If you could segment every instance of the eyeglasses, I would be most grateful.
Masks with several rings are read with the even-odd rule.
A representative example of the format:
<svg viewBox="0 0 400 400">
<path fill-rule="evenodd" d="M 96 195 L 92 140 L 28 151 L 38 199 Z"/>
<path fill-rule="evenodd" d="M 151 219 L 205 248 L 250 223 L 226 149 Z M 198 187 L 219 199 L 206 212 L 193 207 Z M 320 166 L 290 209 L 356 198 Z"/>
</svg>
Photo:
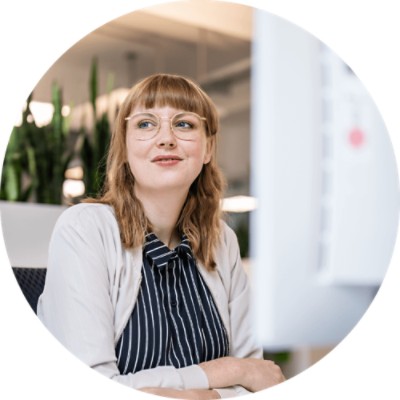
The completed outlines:
<svg viewBox="0 0 400 400">
<path fill-rule="evenodd" d="M 155 137 L 159 131 L 163 120 L 168 120 L 170 123 L 170 129 L 176 137 L 182 140 L 192 141 L 197 139 L 202 132 L 206 118 L 192 112 L 181 112 L 176 114 L 170 118 L 168 117 L 162 117 L 153 113 L 141 112 L 124 118 L 128 121 L 132 121 L 131 129 L 137 140 L 149 140 Z"/>
</svg>

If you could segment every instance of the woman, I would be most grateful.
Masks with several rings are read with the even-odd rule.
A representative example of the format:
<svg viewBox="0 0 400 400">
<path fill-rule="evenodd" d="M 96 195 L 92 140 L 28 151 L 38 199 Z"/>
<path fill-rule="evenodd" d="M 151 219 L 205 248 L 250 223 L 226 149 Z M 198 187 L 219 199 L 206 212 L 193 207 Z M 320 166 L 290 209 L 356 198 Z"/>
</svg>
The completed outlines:
<svg viewBox="0 0 400 400">
<path fill-rule="evenodd" d="M 38 315 L 51 332 L 73 353 L 97 371 L 121 383 L 140 390 L 169 397 L 206 399 L 235 396 L 263 389 L 283 381 L 283 374 L 275 364 L 262 358 L 262 350 L 253 343 L 248 309 L 249 285 L 242 267 L 237 240 L 233 232 L 220 218 L 220 203 L 224 181 L 216 163 L 216 135 L 218 131 L 218 117 L 216 109 L 210 98 L 191 80 L 175 75 L 157 74 L 144 79 L 133 87 L 120 109 L 108 154 L 106 183 L 102 196 L 69 208 L 58 220 L 50 243 L 48 271 L 45 288 L 38 305 Z"/>
</svg>

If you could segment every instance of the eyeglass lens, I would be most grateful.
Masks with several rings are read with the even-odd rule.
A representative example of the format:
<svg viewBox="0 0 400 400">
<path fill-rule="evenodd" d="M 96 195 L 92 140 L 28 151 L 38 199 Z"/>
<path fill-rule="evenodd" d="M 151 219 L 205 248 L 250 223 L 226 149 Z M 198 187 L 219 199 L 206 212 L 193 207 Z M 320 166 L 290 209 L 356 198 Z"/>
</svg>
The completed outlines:
<svg viewBox="0 0 400 400">
<path fill-rule="evenodd" d="M 194 140 L 198 134 L 202 131 L 203 123 L 205 119 L 194 113 L 187 112 L 183 113 L 179 113 L 170 118 L 164 118 L 152 113 L 139 113 L 127 118 L 132 121 L 132 128 L 137 139 L 142 140 L 147 140 L 153 138 L 159 131 L 163 120 L 169 121 L 171 130 L 172 130 L 176 137 L 185 140 Z"/>
</svg>

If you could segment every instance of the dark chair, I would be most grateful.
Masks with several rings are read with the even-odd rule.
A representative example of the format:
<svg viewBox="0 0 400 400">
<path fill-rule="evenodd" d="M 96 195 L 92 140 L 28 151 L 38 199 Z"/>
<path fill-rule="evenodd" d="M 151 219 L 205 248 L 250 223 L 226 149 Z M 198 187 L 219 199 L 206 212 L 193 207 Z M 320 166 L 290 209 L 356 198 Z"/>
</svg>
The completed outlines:
<svg viewBox="0 0 400 400">
<path fill-rule="evenodd" d="M 37 313 L 37 307 L 38 299 L 44 288 L 45 281 L 47 269 L 45 268 L 39 268 L 17 267 L 12 267 L 15 276 L 24 296 L 35 313 Z"/>
</svg>

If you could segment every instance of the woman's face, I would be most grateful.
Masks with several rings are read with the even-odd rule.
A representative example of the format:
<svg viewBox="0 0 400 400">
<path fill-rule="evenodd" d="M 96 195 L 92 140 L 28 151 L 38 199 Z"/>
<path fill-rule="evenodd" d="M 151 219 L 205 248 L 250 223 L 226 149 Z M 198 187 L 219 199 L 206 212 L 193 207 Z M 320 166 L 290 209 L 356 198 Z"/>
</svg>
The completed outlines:
<svg viewBox="0 0 400 400">
<path fill-rule="evenodd" d="M 166 106 L 148 109 L 141 107 L 133 109 L 127 122 L 126 145 L 128 162 L 135 179 L 135 189 L 136 195 L 145 194 L 160 194 L 166 190 L 177 191 L 188 191 L 191 185 L 201 171 L 204 164 L 208 163 L 211 158 L 211 143 L 205 132 L 204 122 L 190 114 L 185 115 L 185 111 Z"/>
</svg>

